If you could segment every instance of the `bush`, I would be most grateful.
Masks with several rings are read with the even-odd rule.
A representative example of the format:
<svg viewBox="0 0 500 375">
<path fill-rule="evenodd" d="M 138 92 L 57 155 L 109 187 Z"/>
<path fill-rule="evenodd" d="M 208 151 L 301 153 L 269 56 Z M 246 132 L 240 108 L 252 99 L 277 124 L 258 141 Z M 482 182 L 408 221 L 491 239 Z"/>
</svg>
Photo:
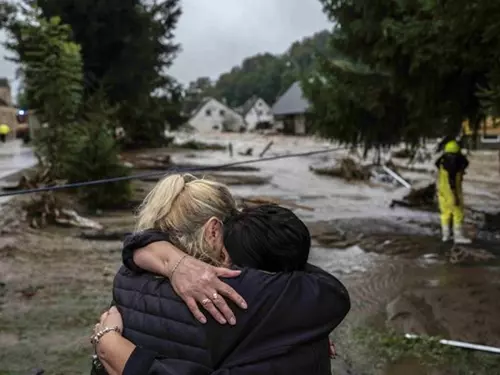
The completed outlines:
<svg viewBox="0 0 500 375">
<path fill-rule="evenodd" d="M 107 105 L 103 93 L 98 93 L 87 102 L 87 112 L 83 115 L 84 120 L 75 128 L 73 152 L 66 158 L 66 175 L 70 183 L 80 182 L 129 176 L 130 169 L 123 165 L 120 160 L 114 134 L 115 125 L 113 120 L 115 111 Z M 119 207 L 127 202 L 131 195 L 130 181 L 121 181 L 92 186 L 88 186 L 78 189 L 78 193 L 84 202 L 90 209 Z"/>
<path fill-rule="evenodd" d="M 117 148 L 113 137 L 107 129 L 103 127 L 97 131 L 89 130 L 87 135 L 81 138 L 81 142 L 78 148 L 68 162 L 67 169 L 67 173 L 70 183 L 81 182 L 127 176 L 130 174 L 130 169 L 121 164 L 117 154 Z M 119 181 L 121 182 L 106 183 L 93 186 L 88 186 L 78 189 L 78 193 L 86 205 L 91 209 L 104 208 L 116 208 L 126 203 L 131 195 L 130 181 Z"/>
</svg>

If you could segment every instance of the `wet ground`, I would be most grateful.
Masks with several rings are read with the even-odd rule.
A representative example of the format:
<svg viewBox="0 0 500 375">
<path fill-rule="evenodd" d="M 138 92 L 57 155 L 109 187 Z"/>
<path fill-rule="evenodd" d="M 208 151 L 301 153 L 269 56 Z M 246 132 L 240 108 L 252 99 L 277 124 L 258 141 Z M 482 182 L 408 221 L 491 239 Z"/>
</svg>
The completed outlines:
<svg viewBox="0 0 500 375">
<path fill-rule="evenodd" d="M 499 269 L 496 260 L 500 252 L 500 244 L 482 241 L 475 247 L 466 250 L 473 254 L 452 262 L 461 250 L 439 242 L 436 214 L 389 207 L 391 201 L 408 193 L 405 188 L 359 183 L 352 183 L 313 174 L 309 170 L 310 165 L 327 162 L 345 151 L 321 155 L 278 160 L 255 164 L 259 171 L 209 173 L 230 184 L 233 193 L 239 197 L 275 199 L 301 206 L 295 211 L 308 225 L 313 235 L 314 243 L 310 260 L 340 278 L 349 289 L 352 300 L 352 313 L 334 335 L 341 358 L 332 362 L 337 374 L 401 374 L 400 369 L 405 367 L 405 373 L 426 374 L 428 370 L 415 361 L 402 362 L 397 369 L 374 369 L 374 361 L 354 338 L 353 332 L 360 326 L 369 325 L 385 329 L 388 304 L 399 297 L 420 302 L 415 305 L 408 303 L 395 312 L 397 316 L 413 317 L 410 323 L 419 327 L 419 312 L 424 308 L 433 312 L 425 316 L 424 333 L 483 344 L 500 346 L 500 323 L 496 317 L 500 307 Z M 51 374 L 79 374 L 87 367 L 89 350 L 86 333 L 102 308 L 107 303 L 113 273 L 119 263 L 119 241 L 89 241 L 79 238 L 80 230 L 51 228 L 43 231 L 27 230 L 2 236 L 0 242 L 0 375 L 5 367 L 9 374 L 26 374 L 31 367 L 43 367 Z M 172 153 L 173 162 L 180 164 L 216 164 L 256 158 L 271 139 L 275 143 L 265 156 L 311 151 L 332 147 L 329 143 L 302 138 L 268 137 L 249 135 L 220 135 L 203 142 L 233 143 L 234 153 L 232 159 L 226 151 L 189 151 Z M 487 153 L 479 153 L 472 158 L 472 165 L 465 188 L 467 202 L 476 210 L 500 211 L 500 189 L 497 159 Z M 131 228 L 133 221 L 131 212 L 108 213 L 97 219 L 110 228 Z M 414 180 L 433 180 L 429 173 L 406 172 L 405 177 Z M 237 155 L 251 147 L 255 150 L 252 157 Z M 478 233 L 473 222 L 467 227 L 471 234 Z M 478 259 L 476 255 L 482 252 L 492 256 Z M 142 189 L 147 191 L 148 183 L 142 183 Z"/>
</svg>

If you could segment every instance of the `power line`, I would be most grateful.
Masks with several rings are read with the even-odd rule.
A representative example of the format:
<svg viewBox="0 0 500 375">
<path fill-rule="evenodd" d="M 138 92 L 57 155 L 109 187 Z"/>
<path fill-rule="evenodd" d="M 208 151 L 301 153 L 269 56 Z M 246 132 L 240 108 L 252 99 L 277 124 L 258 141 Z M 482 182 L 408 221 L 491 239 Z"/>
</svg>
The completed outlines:
<svg viewBox="0 0 500 375">
<path fill-rule="evenodd" d="M 169 174 L 186 173 L 205 171 L 215 171 L 235 166 L 265 162 L 275 160 L 298 157 L 302 157 L 338 151 L 347 149 L 347 147 L 343 147 L 329 148 L 328 149 L 299 153 L 295 153 L 242 161 L 235 162 L 211 166 L 203 166 L 183 168 L 170 168 L 163 171 L 112 178 L 88 181 L 67 184 L 50 186 L 31 189 L 18 190 L 2 193 L 0 194 L 0 198 L 4 197 L 54 191 L 91 186 L 124 181 L 140 179 L 160 176 L 164 176 Z"/>
</svg>

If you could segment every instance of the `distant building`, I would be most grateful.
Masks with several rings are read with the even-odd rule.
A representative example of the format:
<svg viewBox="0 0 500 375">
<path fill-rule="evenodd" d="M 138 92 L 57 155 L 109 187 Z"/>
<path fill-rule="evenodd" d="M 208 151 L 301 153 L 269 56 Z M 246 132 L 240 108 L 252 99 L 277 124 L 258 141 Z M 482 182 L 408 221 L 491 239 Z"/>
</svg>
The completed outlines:
<svg viewBox="0 0 500 375">
<path fill-rule="evenodd" d="M 307 134 L 310 128 L 308 118 L 308 110 L 310 106 L 308 102 L 304 97 L 300 82 L 295 82 L 277 101 L 272 108 L 272 110 L 276 123 L 276 128 L 281 130 L 286 134 L 291 134 L 302 135 Z"/>
<path fill-rule="evenodd" d="M 269 129 L 273 126 L 274 120 L 274 116 L 271 108 L 263 99 L 256 96 L 254 96 L 246 101 L 244 105 L 237 110 L 244 118 L 246 125 L 246 130 L 249 131 Z"/>
<path fill-rule="evenodd" d="M 240 131 L 245 129 L 245 122 L 242 115 L 223 103 L 213 98 L 205 98 L 192 113 L 188 122 L 188 125 L 196 131 L 204 133 L 216 131 Z"/>
<path fill-rule="evenodd" d="M 12 131 L 8 136 L 8 138 L 14 138 L 16 135 L 16 131 L 18 127 L 17 118 L 17 108 L 13 107 L 11 91 L 10 85 L 8 79 L 4 78 L 0 78 L 0 124 L 6 124 L 10 127 Z"/>
</svg>

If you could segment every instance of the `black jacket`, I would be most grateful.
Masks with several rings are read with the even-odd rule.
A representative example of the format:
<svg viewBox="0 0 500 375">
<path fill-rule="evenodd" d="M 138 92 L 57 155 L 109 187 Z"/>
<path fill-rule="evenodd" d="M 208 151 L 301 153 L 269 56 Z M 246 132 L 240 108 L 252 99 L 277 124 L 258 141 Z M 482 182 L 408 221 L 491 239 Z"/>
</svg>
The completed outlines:
<svg viewBox="0 0 500 375">
<path fill-rule="evenodd" d="M 174 292 L 168 280 L 146 273 L 138 273 L 123 267 L 116 276 L 113 291 L 115 303 L 122 314 L 124 323 L 124 336 L 138 346 L 127 363 L 124 375 L 141 374 L 193 374 L 243 375 L 250 374 L 307 374 L 316 375 L 331 374 L 328 353 L 328 334 L 343 320 L 350 308 L 349 296 L 345 288 L 336 278 L 313 266 L 309 266 L 305 272 L 274 274 L 252 269 L 244 269 L 238 278 L 224 280 L 231 286 L 248 302 L 249 307 L 246 312 L 232 304 L 237 320 L 237 326 L 222 325 L 210 318 L 206 326 L 198 323 L 182 301 Z M 126 261 L 130 238 L 126 244 L 124 254 L 125 263 L 135 269 L 130 257 Z M 143 242 L 144 236 L 135 244 L 137 248 L 154 241 Z"/>
</svg>

